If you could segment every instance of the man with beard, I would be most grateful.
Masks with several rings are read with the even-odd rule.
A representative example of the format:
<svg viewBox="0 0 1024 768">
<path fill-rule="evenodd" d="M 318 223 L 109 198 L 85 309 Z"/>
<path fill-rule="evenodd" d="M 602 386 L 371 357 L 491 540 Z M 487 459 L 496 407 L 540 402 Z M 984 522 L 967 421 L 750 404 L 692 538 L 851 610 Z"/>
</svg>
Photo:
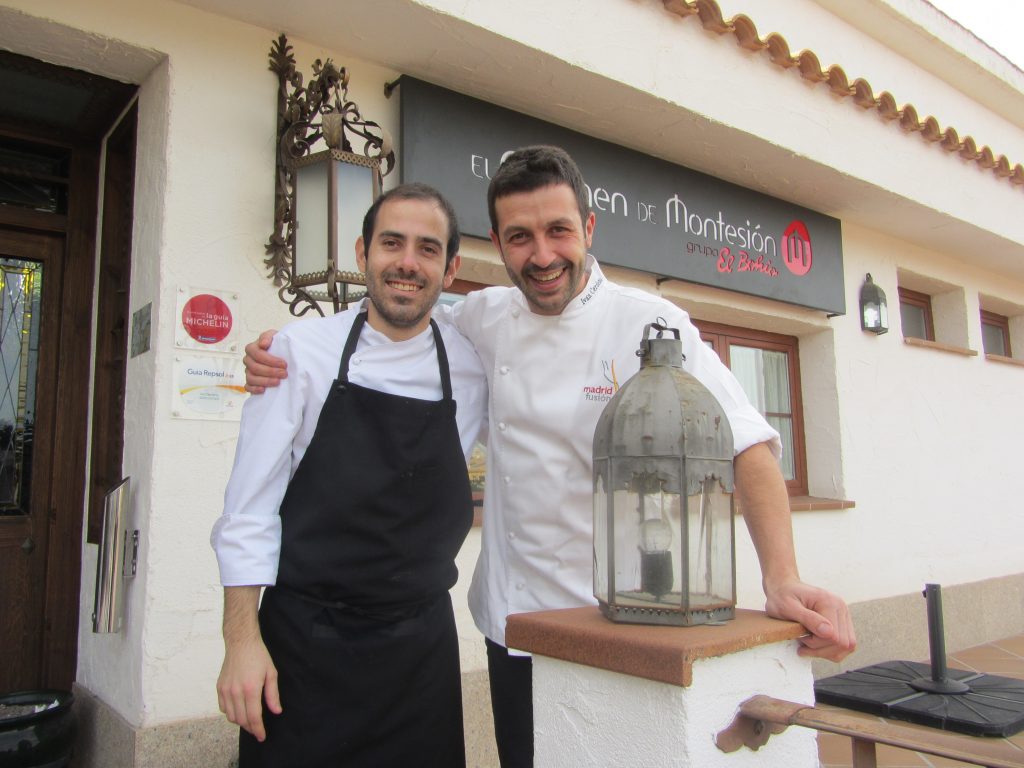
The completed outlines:
<svg viewBox="0 0 1024 768">
<path fill-rule="evenodd" d="M 403 185 L 380 197 L 367 213 L 355 248 L 360 269 L 366 273 L 368 298 L 358 307 L 330 317 L 290 325 L 275 337 L 272 352 L 286 361 L 293 375 L 272 393 L 246 402 L 224 509 L 211 534 L 225 590 L 224 627 L 225 659 L 217 686 L 220 708 L 240 727 L 240 768 L 328 765 L 465 765 L 458 643 L 448 590 L 458 578 L 454 560 L 472 523 L 472 504 L 465 459 L 485 419 L 486 381 L 472 346 L 448 323 L 441 329 L 429 315 L 442 289 L 451 285 L 459 264 L 459 235 L 454 210 L 438 192 L 424 185 Z"/>
<path fill-rule="evenodd" d="M 496 736 L 503 768 L 530 766 L 533 758 L 532 667 L 530 658 L 507 651 L 503 639 L 508 614 L 594 604 L 592 577 L 592 439 L 604 402 L 586 397 L 587 386 L 624 383 L 639 367 L 635 352 L 645 324 L 661 319 L 681 332 L 686 369 L 711 390 L 726 411 L 734 434 L 736 494 L 759 559 L 768 615 L 801 622 L 810 632 L 800 652 L 839 661 L 853 650 L 856 641 L 847 605 L 838 596 L 800 581 L 794 550 L 788 496 L 777 458 L 782 450 L 778 435 L 750 403 L 735 377 L 704 344 L 684 311 L 666 299 L 609 282 L 589 252 L 596 224 L 580 171 L 568 154 L 556 147 L 536 146 L 513 151 L 497 170 L 487 189 L 492 238 L 515 288 L 490 288 L 470 294 L 453 312 L 455 325 L 473 342 L 488 374 L 490 396 L 487 477 L 482 548 L 468 597 L 475 622 L 486 638 Z M 246 347 L 247 383 L 256 390 L 273 383 L 285 370 L 261 351 L 267 335 Z"/>
</svg>

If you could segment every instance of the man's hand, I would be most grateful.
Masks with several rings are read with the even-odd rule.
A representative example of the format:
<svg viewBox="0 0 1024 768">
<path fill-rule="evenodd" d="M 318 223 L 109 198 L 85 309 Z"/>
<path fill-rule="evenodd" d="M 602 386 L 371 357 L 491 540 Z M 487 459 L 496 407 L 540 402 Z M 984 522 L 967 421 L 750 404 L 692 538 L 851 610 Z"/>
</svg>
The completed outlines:
<svg viewBox="0 0 1024 768">
<path fill-rule="evenodd" d="M 261 742 L 267 737 L 262 716 L 262 702 L 265 698 L 268 710 L 279 715 L 282 710 L 278 688 L 278 672 L 261 637 L 258 619 L 258 607 L 262 586 L 225 586 L 224 593 L 224 620 L 225 658 L 217 684 L 219 709 L 226 714 L 229 721 L 239 725 Z"/>
<path fill-rule="evenodd" d="M 856 648 L 856 638 L 848 607 L 841 598 L 823 589 L 815 587 L 798 580 L 790 580 L 776 587 L 766 587 L 766 612 L 772 617 L 800 622 L 812 635 L 801 639 L 802 647 L 799 651 L 800 655 L 825 658 L 838 663 Z"/>
<path fill-rule="evenodd" d="M 811 637 L 802 638 L 801 655 L 820 657 L 839 662 L 855 649 L 856 640 L 848 608 L 841 598 L 825 590 L 807 584 L 800 580 L 795 556 L 788 494 L 778 464 L 766 442 L 748 448 L 737 456 L 734 463 L 736 474 L 736 496 L 759 558 L 766 601 L 766 612 L 772 617 L 799 622 L 811 632 Z"/>
<path fill-rule="evenodd" d="M 282 712 L 277 683 L 278 673 L 262 640 L 257 638 L 232 644 L 227 647 L 224 661 L 217 685 L 218 699 L 220 710 L 225 713 L 229 721 L 238 725 L 250 733 L 260 742 L 265 741 L 266 733 L 262 716 L 262 701 L 265 697 L 268 710 L 277 715 Z"/>
<path fill-rule="evenodd" d="M 246 382 L 245 389 L 252 394 L 262 394 L 266 388 L 278 386 L 279 380 L 287 377 L 287 362 L 267 352 L 277 331 L 272 329 L 262 332 L 257 340 L 246 345 L 243 361 L 246 372 Z"/>
</svg>

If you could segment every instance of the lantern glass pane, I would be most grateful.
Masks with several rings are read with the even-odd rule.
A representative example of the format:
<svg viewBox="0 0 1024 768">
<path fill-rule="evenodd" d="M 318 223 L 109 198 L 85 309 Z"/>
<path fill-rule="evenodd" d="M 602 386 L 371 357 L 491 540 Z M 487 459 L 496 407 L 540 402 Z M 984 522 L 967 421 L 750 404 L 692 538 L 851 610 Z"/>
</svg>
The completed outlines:
<svg viewBox="0 0 1024 768">
<path fill-rule="evenodd" d="M 733 574 L 732 570 L 733 548 L 731 517 L 731 495 L 726 493 L 717 479 L 709 478 L 702 483 L 700 492 L 687 497 L 688 557 L 688 610 L 697 611 L 731 607 L 734 603 Z"/>
<path fill-rule="evenodd" d="M 295 169 L 295 212 L 294 217 L 295 239 L 295 275 L 300 276 L 326 272 L 328 264 L 328 169 L 326 161 L 312 164 Z"/>
<path fill-rule="evenodd" d="M 337 183 L 338 238 L 337 265 L 338 271 L 360 273 L 355 256 L 355 242 L 361 234 L 363 218 L 374 199 L 373 191 L 374 169 L 367 166 L 332 160 Z"/>
<path fill-rule="evenodd" d="M 608 560 L 607 531 L 609 518 L 608 511 L 609 498 L 606 489 L 608 460 L 595 461 L 595 475 L 593 505 L 594 577 L 594 595 L 596 599 L 608 603 Z"/>
<path fill-rule="evenodd" d="M 862 310 L 863 318 L 863 326 L 867 329 L 875 329 L 881 326 L 881 319 L 878 303 L 869 301 L 864 303 Z"/>
<path fill-rule="evenodd" d="M 628 487 L 614 491 L 614 600 L 618 605 L 654 608 L 681 608 L 681 562 L 680 495 L 676 492 L 681 462 L 677 457 L 664 459 L 643 458 L 641 466 L 631 473 L 615 472 L 616 477 L 630 477 Z"/>
</svg>

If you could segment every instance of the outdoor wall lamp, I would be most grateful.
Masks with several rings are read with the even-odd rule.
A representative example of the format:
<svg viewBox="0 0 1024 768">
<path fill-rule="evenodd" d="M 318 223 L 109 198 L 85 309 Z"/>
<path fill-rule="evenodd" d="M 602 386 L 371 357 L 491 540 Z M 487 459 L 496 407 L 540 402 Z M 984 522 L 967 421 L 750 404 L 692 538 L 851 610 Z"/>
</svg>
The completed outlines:
<svg viewBox="0 0 1024 768">
<path fill-rule="evenodd" d="M 641 368 L 611 399 L 599 419 L 593 443 L 594 555 L 594 593 L 605 616 L 616 622 L 689 626 L 735 618 L 735 592 L 733 435 L 724 410 L 709 390 L 682 368 L 682 347 L 678 330 L 652 323 L 645 327 L 640 350 Z M 675 338 L 662 338 L 666 330 Z"/>
<path fill-rule="evenodd" d="M 278 77 L 277 156 L 275 178 L 275 228 L 267 243 L 265 262 L 281 298 L 294 316 L 302 316 L 311 309 L 324 314 L 319 302 L 329 302 L 336 312 L 364 295 L 365 276 L 359 272 L 355 262 L 354 242 L 360 233 L 363 215 L 381 190 L 382 177 L 394 168 L 394 152 L 389 134 L 376 123 L 362 119 L 358 106 L 347 97 L 349 76 L 345 68 L 337 68 L 330 60 L 313 62 L 313 78 L 304 87 L 302 74 L 296 71 L 292 49 L 283 33 L 271 46 L 269 67 Z M 362 155 L 353 152 L 348 132 L 359 135 L 365 142 Z M 322 139 L 326 149 L 310 154 L 310 149 Z"/>
<path fill-rule="evenodd" d="M 885 293 L 873 281 L 869 272 L 861 287 L 859 302 L 862 329 L 879 335 L 888 332 L 888 313 Z"/>
</svg>

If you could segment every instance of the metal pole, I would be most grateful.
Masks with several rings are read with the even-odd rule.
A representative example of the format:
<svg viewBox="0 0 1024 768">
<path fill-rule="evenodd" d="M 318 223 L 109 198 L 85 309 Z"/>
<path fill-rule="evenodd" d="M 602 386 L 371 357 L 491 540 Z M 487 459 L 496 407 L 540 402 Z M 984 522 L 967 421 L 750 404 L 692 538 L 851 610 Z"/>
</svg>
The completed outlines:
<svg viewBox="0 0 1024 768">
<path fill-rule="evenodd" d="M 919 691 L 941 694 L 962 694 L 971 691 L 966 683 L 948 678 L 947 670 L 941 597 L 941 586 L 937 584 L 926 584 L 924 594 L 927 601 L 927 610 L 931 672 L 931 678 L 923 677 L 908 681 L 909 685 Z"/>
<path fill-rule="evenodd" d="M 924 594 L 927 601 L 927 613 L 932 681 L 943 682 L 947 679 L 947 669 L 941 594 L 941 586 L 937 584 L 926 584 Z"/>
</svg>

